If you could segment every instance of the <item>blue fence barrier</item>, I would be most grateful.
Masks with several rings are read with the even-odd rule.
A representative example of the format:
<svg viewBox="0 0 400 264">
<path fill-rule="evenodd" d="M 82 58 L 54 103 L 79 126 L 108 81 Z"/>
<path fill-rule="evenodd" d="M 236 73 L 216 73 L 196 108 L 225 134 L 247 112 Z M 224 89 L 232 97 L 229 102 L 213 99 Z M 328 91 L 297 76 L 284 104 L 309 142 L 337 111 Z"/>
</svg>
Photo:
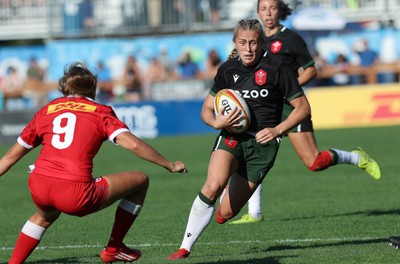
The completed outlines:
<svg viewBox="0 0 400 264">
<path fill-rule="evenodd" d="M 132 104 L 116 104 L 112 106 L 118 117 L 127 124 L 129 128 L 134 134 L 140 138 L 154 138 L 162 136 L 190 134 L 212 133 L 217 131 L 204 124 L 200 117 L 201 110 L 203 101 L 197 100 L 191 101 L 177 101 L 155 102 L 151 101 Z M 17 112 L 0 112 L 0 144 L 11 144 L 15 142 L 22 130 L 33 116 L 34 112 L 30 111 L 19 111 Z"/>
<path fill-rule="evenodd" d="M 177 101 L 155 102 L 151 101 L 133 104 L 114 104 L 112 106 L 119 118 L 126 123 L 132 132 L 139 137 L 144 138 L 154 138 L 160 136 L 183 134 L 189 134 L 215 132 L 215 130 L 209 127 L 201 120 L 200 115 L 203 101 L 195 100 L 189 101 Z"/>
</svg>

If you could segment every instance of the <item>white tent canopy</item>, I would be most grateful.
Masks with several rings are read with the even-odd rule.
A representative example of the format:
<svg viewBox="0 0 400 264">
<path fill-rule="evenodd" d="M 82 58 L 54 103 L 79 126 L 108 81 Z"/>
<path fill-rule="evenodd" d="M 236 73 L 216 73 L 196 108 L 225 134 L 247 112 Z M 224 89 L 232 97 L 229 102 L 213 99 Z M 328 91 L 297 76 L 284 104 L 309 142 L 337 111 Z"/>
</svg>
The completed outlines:
<svg viewBox="0 0 400 264">
<path fill-rule="evenodd" d="M 305 8 L 299 11 L 294 13 L 292 19 L 292 25 L 294 29 L 299 30 L 340 30 L 345 28 L 346 24 L 346 20 L 342 17 L 336 13 L 331 11 L 325 10 L 321 8 L 315 7 Z"/>
</svg>

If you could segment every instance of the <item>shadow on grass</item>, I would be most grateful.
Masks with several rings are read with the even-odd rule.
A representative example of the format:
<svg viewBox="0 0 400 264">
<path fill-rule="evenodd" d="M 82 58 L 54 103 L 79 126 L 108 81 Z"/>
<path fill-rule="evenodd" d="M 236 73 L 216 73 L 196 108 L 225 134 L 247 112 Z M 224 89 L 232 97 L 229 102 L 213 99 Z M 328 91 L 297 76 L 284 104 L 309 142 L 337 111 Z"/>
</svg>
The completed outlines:
<svg viewBox="0 0 400 264">
<path fill-rule="evenodd" d="M 400 209 L 386 210 L 380 210 L 379 209 L 375 210 L 359 211 L 353 212 L 340 214 L 332 215 L 330 216 L 343 216 L 360 215 L 372 216 L 389 215 L 400 215 Z"/>
<path fill-rule="evenodd" d="M 24 263 L 31 264 L 62 264 L 75 263 L 73 264 L 82 263 L 92 263 L 94 262 L 89 262 L 83 261 L 80 259 L 76 257 L 66 257 L 64 258 L 49 259 L 45 259 L 34 261 L 29 261 L 29 258 L 27 262 Z"/>
<path fill-rule="evenodd" d="M 214 262 L 200 262 L 196 264 L 277 264 L 282 263 L 279 261 L 280 257 L 268 257 L 266 258 L 260 258 L 256 259 L 256 258 L 245 260 L 221 260 Z M 286 257 L 281 257 L 284 258 Z"/>
<path fill-rule="evenodd" d="M 254 259 L 242 260 L 221 260 L 214 262 L 195 262 L 198 264 L 267 264 L 265 263 L 272 264 L 278 264 L 282 263 L 278 260 L 282 258 L 287 258 L 287 256 L 283 256 L 281 257 L 271 257 Z M 83 262 L 77 258 L 72 257 L 70 258 L 62 258 L 50 260 L 49 260 L 28 261 L 24 263 L 31 264 L 56 264 L 75 263 L 73 264 L 82 263 L 93 263 L 92 261 L 90 262 Z M 0 264 L 4 264 L 1 261 Z"/>
<path fill-rule="evenodd" d="M 307 249 L 312 248 L 333 247 L 339 246 L 354 245 L 358 245 L 371 244 L 380 243 L 384 242 L 387 243 L 387 238 L 379 238 L 375 239 L 371 239 L 361 240 L 354 239 L 356 240 L 341 241 L 333 243 L 318 244 L 308 245 L 286 245 L 272 246 L 267 248 L 266 251 L 277 251 L 290 250 Z"/>
<path fill-rule="evenodd" d="M 280 264 L 284 259 L 295 258 L 299 256 L 295 255 L 287 255 L 289 254 L 282 255 L 278 255 L 280 253 L 276 254 L 273 254 L 273 256 L 265 257 L 249 257 L 248 259 L 244 260 L 239 260 L 235 259 L 231 260 L 219 260 L 214 262 L 212 261 L 206 261 L 206 262 L 199 260 L 200 261 L 195 263 L 198 264 Z M 268 250 L 263 249 L 256 247 L 254 247 L 244 252 L 239 253 L 239 255 L 252 256 L 254 256 L 254 254 L 258 254 L 260 253 L 265 254 Z M 215 254 L 214 256 L 210 256 L 213 257 L 221 257 L 221 255 L 216 256 Z M 210 257 L 209 255 L 207 256 Z M 193 257 L 192 260 L 194 259 Z"/>
<path fill-rule="evenodd" d="M 319 218 L 335 217 L 344 216 L 352 216 L 359 215 L 372 216 L 391 215 L 400 215 L 400 209 L 383 210 L 379 209 L 378 209 L 373 210 L 360 211 L 345 213 L 328 215 L 314 216 L 310 216 L 294 218 L 288 218 L 280 219 L 280 221 L 284 221 L 303 220 Z"/>
</svg>

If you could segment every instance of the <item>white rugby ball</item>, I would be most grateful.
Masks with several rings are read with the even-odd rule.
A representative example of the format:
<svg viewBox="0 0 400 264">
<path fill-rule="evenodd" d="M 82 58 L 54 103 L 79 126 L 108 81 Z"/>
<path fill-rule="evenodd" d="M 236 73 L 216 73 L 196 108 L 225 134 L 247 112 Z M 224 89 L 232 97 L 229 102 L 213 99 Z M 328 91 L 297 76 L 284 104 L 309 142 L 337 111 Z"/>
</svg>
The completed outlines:
<svg viewBox="0 0 400 264">
<path fill-rule="evenodd" d="M 249 108 L 246 102 L 240 94 L 239 92 L 231 89 L 221 89 L 216 95 L 214 99 L 214 110 L 216 115 L 220 110 L 220 109 L 226 106 L 225 110 L 223 113 L 223 115 L 229 114 L 236 106 L 242 113 L 243 117 L 238 122 L 241 126 L 226 128 L 232 133 L 242 133 L 246 131 L 250 125 L 251 117 Z"/>
</svg>

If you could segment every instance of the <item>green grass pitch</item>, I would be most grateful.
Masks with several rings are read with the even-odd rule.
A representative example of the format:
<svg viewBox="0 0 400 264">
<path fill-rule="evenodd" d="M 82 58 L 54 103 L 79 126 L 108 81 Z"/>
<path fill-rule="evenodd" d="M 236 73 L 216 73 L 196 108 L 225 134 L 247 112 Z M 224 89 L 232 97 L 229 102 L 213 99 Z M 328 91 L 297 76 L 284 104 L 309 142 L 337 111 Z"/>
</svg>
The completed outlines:
<svg viewBox="0 0 400 264">
<path fill-rule="evenodd" d="M 380 163 L 383 173 L 382 181 L 375 181 L 364 172 L 355 167 L 347 165 L 336 166 L 322 172 L 309 172 L 299 160 L 288 139 L 284 139 L 275 166 L 264 181 L 262 202 L 265 222 L 249 225 L 219 225 L 213 220 L 196 244 L 190 258 L 176 263 L 262 264 L 311 263 L 363 263 L 398 263 L 400 252 L 388 246 L 387 237 L 391 235 L 400 235 L 400 174 L 399 143 L 400 127 L 361 128 L 315 131 L 320 150 L 332 147 L 349 151 L 356 146 L 361 146 Z M 96 176 L 126 170 L 142 170 L 150 176 L 150 187 L 146 201 L 140 215 L 125 240 L 125 244 L 142 249 L 142 258 L 136 263 L 172 263 L 165 258 L 179 248 L 191 205 L 205 179 L 210 151 L 214 141 L 215 134 L 168 137 L 145 140 L 171 160 L 183 160 L 187 165 L 189 174 L 172 174 L 152 164 L 142 161 L 127 151 L 106 142 L 96 158 L 94 172 Z M 100 263 L 99 253 L 107 241 L 114 220 L 115 205 L 98 213 L 82 218 L 63 215 L 46 233 L 37 250 L 36 249 L 26 263 Z M 28 165 L 34 162 L 38 149 L 25 157 L 4 176 L 0 180 L 0 263 L 7 263 L 20 229 L 35 210 L 27 189 Z M 4 154 L 10 146 L 0 146 L 0 155 Z"/>
</svg>

